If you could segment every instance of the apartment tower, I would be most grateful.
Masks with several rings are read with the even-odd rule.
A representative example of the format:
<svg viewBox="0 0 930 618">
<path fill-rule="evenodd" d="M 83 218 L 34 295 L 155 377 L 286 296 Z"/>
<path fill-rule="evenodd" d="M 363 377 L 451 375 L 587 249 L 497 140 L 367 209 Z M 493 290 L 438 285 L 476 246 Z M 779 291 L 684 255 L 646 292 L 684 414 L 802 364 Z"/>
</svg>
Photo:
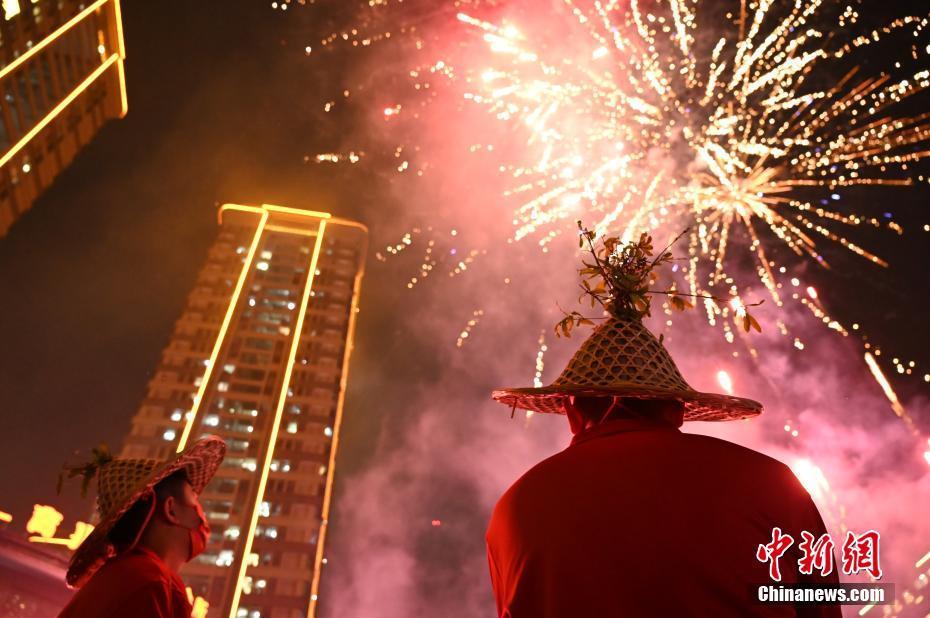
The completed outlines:
<svg viewBox="0 0 930 618">
<path fill-rule="evenodd" d="M 122 456 L 166 458 L 206 433 L 224 437 L 229 447 L 225 463 L 200 498 L 212 529 L 206 552 L 184 567 L 183 577 L 195 594 L 208 600 L 210 617 L 285 618 L 313 616 L 316 607 L 342 409 L 367 241 L 365 226 L 321 213 L 269 205 L 249 206 L 226 204 L 219 209 L 221 228 L 135 417 Z"/>
<path fill-rule="evenodd" d="M 22 215 L 108 119 L 126 116 L 127 104 L 123 62 L 125 57 L 119 0 L 80 2 L 76 0 L 3 0 L 0 21 L 0 237 L 4 236 L 14 221 Z"/>
</svg>

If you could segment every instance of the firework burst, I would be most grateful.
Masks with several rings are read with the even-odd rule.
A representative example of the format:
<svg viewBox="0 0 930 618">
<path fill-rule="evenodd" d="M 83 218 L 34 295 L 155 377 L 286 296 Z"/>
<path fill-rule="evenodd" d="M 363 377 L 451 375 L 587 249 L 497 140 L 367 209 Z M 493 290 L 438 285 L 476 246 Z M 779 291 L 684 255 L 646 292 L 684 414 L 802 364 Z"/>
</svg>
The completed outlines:
<svg viewBox="0 0 930 618">
<path fill-rule="evenodd" d="M 543 250 L 581 218 L 600 234 L 611 233 L 629 241 L 644 230 L 671 237 L 688 227 L 688 264 L 676 270 L 680 290 L 699 296 L 732 297 L 732 303 L 703 300 L 702 314 L 732 344 L 741 334 L 734 327 L 748 294 L 758 301 L 760 285 L 777 308 L 790 300 L 835 332 L 847 337 L 859 328 L 831 316 L 824 298 L 792 272 L 809 262 L 829 268 L 825 255 L 840 256 L 842 247 L 868 264 L 887 266 L 883 258 L 861 245 L 856 227 L 883 228 L 897 235 L 905 231 L 885 212 L 879 217 L 853 206 L 888 196 L 887 190 L 927 182 L 924 159 L 930 158 L 930 113 L 925 112 L 930 87 L 928 15 L 904 15 L 873 28 L 877 16 L 857 9 L 861 1 L 737 0 L 702 3 L 691 0 L 556 0 L 542 13 L 532 3 L 471 0 L 444 2 L 369 2 L 352 26 L 321 39 L 321 48 L 377 49 L 378 66 L 399 64 L 407 86 L 377 81 L 368 98 L 393 142 L 383 158 L 408 182 L 462 166 L 460 161 L 446 161 L 421 142 L 430 118 L 441 117 L 445 127 L 457 114 L 478 112 L 469 153 L 494 159 L 507 184 L 499 212 L 513 222 L 512 241 L 535 239 Z M 412 289 L 443 261 L 455 265 L 450 276 L 464 272 L 475 249 L 462 261 L 431 245 L 426 247 L 422 267 L 406 284 Z M 374 162 L 383 143 L 315 156 L 316 164 Z M 776 315 L 770 321 L 781 335 L 789 336 L 788 325 Z M 930 376 L 911 362 L 900 373 Z M 789 333 L 799 351 L 806 345 L 798 333 Z M 887 61 L 889 49 L 899 50 L 901 62 Z M 742 339 L 751 357 L 757 354 L 750 340 Z M 664 306 L 667 328 L 673 319 L 669 307 Z M 873 347 L 860 331 L 866 351 Z"/>
<path fill-rule="evenodd" d="M 892 32 L 909 29 L 916 40 L 927 27 L 928 17 L 905 17 L 830 50 L 830 35 L 810 24 L 827 22 L 824 2 L 793 2 L 788 7 L 765 0 L 728 15 L 732 32 L 710 42 L 698 27 L 697 2 L 682 0 L 651 3 L 647 11 L 640 2 L 594 2 L 585 8 L 572 0 L 564 0 L 564 7 L 576 27 L 570 51 L 524 35 L 515 24 L 484 21 L 460 12 L 458 19 L 479 31 L 493 53 L 466 95 L 501 120 L 525 126 L 533 159 L 509 169 L 516 182 L 509 193 L 519 200 L 515 218 L 517 239 L 583 212 L 599 214 L 596 230 L 620 229 L 627 239 L 645 228 L 691 226 L 692 260 L 686 278 L 694 295 L 724 283 L 736 294 L 726 270 L 728 248 L 736 225 L 744 230 L 759 279 L 779 306 L 782 301 L 764 240 L 776 239 L 796 253 L 827 265 L 814 239 L 822 236 L 879 265 L 886 262 L 834 230 L 841 225 L 887 226 L 900 234 L 900 226 L 826 205 L 840 200 L 839 190 L 856 185 L 897 186 L 912 184 L 907 166 L 930 155 L 930 114 L 903 117 L 894 113 L 902 102 L 930 87 L 930 70 L 894 80 L 888 75 L 857 80 L 855 66 L 833 85 L 818 87 L 817 66 L 841 60 Z M 838 17 L 839 26 L 851 25 L 859 16 L 848 6 Z"/>
</svg>

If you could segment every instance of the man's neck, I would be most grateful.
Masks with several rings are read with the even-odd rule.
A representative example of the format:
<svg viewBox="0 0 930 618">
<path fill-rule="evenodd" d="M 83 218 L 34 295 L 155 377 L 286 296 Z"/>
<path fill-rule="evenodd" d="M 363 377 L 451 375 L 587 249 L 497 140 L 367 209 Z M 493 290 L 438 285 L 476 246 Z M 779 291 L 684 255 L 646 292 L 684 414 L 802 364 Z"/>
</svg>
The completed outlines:
<svg viewBox="0 0 930 618">
<path fill-rule="evenodd" d="M 600 423 L 593 423 L 582 430 L 574 434 L 571 441 L 572 445 L 603 437 L 609 436 L 613 434 L 640 431 L 668 431 L 679 432 L 678 425 L 663 419 L 654 419 L 638 417 L 623 417 L 615 419 L 611 419 Z"/>
<path fill-rule="evenodd" d="M 165 539 L 153 538 L 145 538 L 139 541 L 139 545 L 158 556 L 162 561 L 173 573 L 178 574 L 181 567 L 187 560 L 187 556 L 182 554 L 174 543 L 169 542 Z"/>
</svg>

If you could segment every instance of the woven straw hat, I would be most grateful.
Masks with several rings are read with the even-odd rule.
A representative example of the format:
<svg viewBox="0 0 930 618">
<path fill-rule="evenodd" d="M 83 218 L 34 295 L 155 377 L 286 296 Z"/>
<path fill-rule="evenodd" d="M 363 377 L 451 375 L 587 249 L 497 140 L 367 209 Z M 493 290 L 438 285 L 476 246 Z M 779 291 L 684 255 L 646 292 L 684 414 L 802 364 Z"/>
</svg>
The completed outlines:
<svg viewBox="0 0 930 618">
<path fill-rule="evenodd" d="M 66 576 L 66 582 L 73 587 L 80 587 L 110 558 L 118 553 L 108 535 L 120 518 L 139 500 L 152 495 L 154 486 L 162 480 L 182 469 L 196 494 L 200 494 L 211 479 L 225 456 L 226 446 L 222 439 L 214 436 L 208 436 L 196 442 L 173 460 L 163 461 L 152 459 L 117 459 L 106 456 L 82 469 L 95 470 L 98 484 L 97 507 L 99 521 L 92 532 L 74 552 Z"/>
<path fill-rule="evenodd" d="M 562 374 L 549 386 L 538 388 L 511 388 L 492 391 L 494 399 L 511 407 L 535 412 L 564 414 L 567 398 L 572 395 L 613 396 L 632 398 L 674 400 L 684 404 L 684 421 L 725 421 L 752 417 L 761 413 L 762 405 L 756 401 L 727 395 L 698 392 L 688 385 L 665 348 L 639 319 L 621 319 L 613 316 L 597 327 L 571 359 Z"/>
</svg>

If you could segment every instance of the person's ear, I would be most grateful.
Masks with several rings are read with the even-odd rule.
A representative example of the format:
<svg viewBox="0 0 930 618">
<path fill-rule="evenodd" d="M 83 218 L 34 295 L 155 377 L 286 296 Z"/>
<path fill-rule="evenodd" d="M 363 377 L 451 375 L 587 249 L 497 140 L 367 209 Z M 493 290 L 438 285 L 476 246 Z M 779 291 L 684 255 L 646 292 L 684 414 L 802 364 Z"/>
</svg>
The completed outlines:
<svg viewBox="0 0 930 618">
<path fill-rule="evenodd" d="M 168 522 L 175 525 L 180 525 L 180 523 L 178 508 L 179 504 L 175 497 L 170 495 L 163 501 L 162 501 L 160 510 L 163 518 Z"/>
</svg>

